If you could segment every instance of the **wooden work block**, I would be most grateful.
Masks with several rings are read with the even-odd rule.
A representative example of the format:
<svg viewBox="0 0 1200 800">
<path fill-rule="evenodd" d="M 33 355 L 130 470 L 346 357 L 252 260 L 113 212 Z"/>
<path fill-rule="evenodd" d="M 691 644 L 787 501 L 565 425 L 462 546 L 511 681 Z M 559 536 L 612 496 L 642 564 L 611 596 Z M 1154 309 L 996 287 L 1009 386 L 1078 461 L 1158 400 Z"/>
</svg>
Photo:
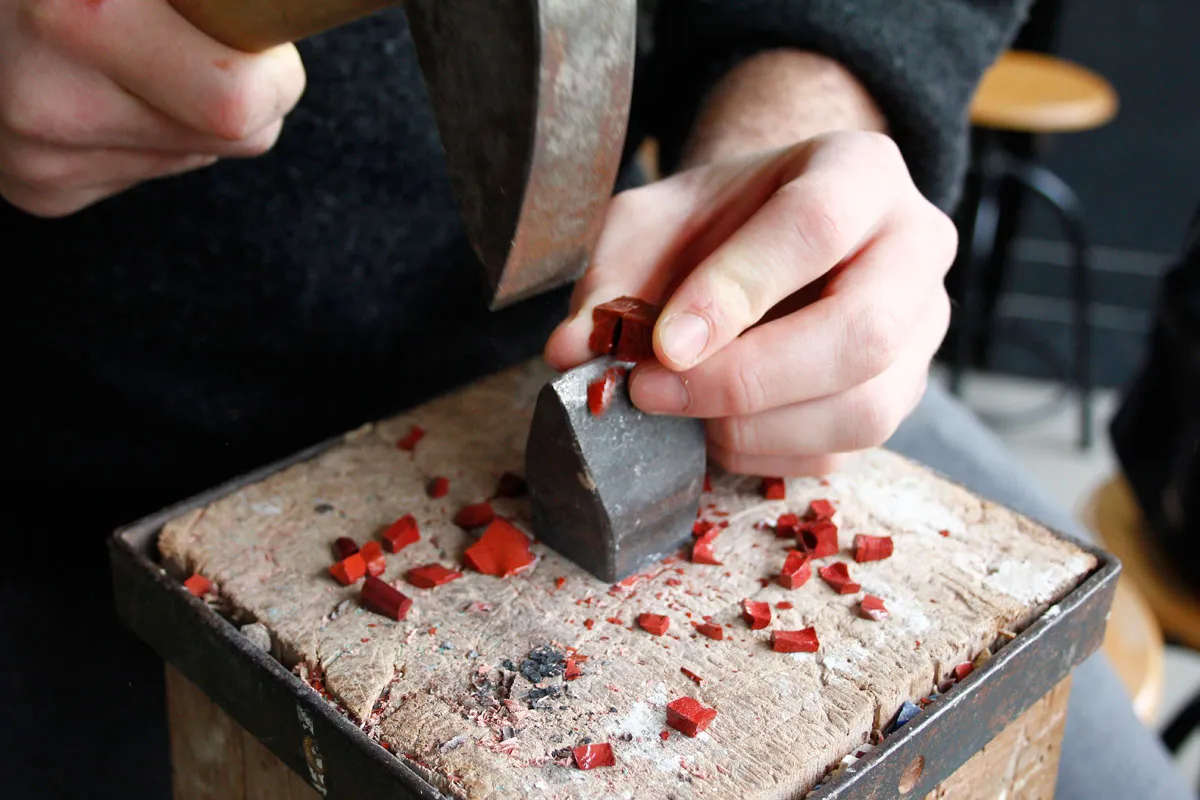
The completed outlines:
<svg viewBox="0 0 1200 800">
<path fill-rule="evenodd" d="M 784 500 L 764 500 L 757 477 L 717 474 L 702 501 L 704 518 L 726 526 L 716 538 L 717 566 L 671 559 L 614 587 L 603 584 L 538 543 L 533 567 L 504 580 L 472 572 L 431 590 L 409 586 L 402 578 L 407 569 L 432 562 L 455 568 L 476 536 L 451 522 L 459 507 L 491 498 L 501 473 L 520 470 L 533 399 L 548 373 L 530 365 L 503 372 L 398 417 L 351 432 L 338 446 L 167 523 L 158 541 L 165 564 L 180 577 L 197 570 L 215 583 L 214 605 L 237 622 L 259 621 L 270 631 L 272 652 L 376 739 L 445 793 L 469 798 L 638 796 L 775 797 L 799 794 L 821 780 L 846 756 L 879 736 L 903 701 L 920 699 L 948 681 L 954 666 L 977 659 L 1070 590 L 1096 565 L 1096 558 L 1025 518 L 973 495 L 894 454 L 878 449 L 853 456 L 844 470 L 825 479 L 788 479 Z M 416 517 L 422 538 L 388 558 L 384 578 L 413 598 L 412 609 L 400 623 L 361 608 L 357 586 L 342 587 L 329 576 L 334 539 L 348 535 L 361 545 L 405 513 Z M 819 497 L 833 502 L 840 550 L 815 566 L 843 561 L 863 591 L 840 595 L 815 574 L 803 587 L 786 589 L 775 580 L 790 545 L 766 526 L 787 511 L 802 514 Z M 693 739 L 667 729 L 665 705 L 685 695 L 719 711 L 709 729 Z M 584 738 L 613 745 L 617 765 L 585 772 L 575 769 L 567 752 Z M 769 648 L 771 632 L 814 626 L 821 642 L 817 653 L 782 654 Z M 849 545 L 858 533 L 894 538 L 891 558 L 855 564 Z M 745 598 L 771 603 L 773 620 L 754 631 L 740 617 Z M 493 498 L 495 511 L 528 530 L 528 501 L 520 498 Z M 862 619 L 856 609 L 864 591 L 883 598 L 891 615 L 881 622 Z M 651 636 L 634 623 L 641 612 L 666 614 L 671 624 L 664 636 Z M 564 681 L 559 660 L 567 651 L 580 655 L 581 677 Z M 425 489 L 435 475 L 450 478 L 449 494 L 433 499 Z M 723 627 L 721 642 L 697 634 L 692 625 L 705 620 Z M 427 432 L 410 452 L 395 445 L 416 424 Z"/>
</svg>

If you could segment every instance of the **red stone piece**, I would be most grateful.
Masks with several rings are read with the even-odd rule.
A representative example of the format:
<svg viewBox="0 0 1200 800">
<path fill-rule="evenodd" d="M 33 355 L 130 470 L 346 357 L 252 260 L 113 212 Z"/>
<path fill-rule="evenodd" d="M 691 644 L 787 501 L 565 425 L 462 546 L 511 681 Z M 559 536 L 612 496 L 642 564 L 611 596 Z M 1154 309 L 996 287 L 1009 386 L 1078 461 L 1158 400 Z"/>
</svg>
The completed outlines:
<svg viewBox="0 0 1200 800">
<path fill-rule="evenodd" d="M 366 563 L 361 553 L 356 553 L 332 565 L 329 569 L 332 576 L 343 585 L 351 585 L 366 574 Z"/>
<path fill-rule="evenodd" d="M 372 540 L 366 543 L 359 552 L 365 562 L 367 574 L 374 576 L 379 576 L 386 570 L 386 561 L 380 542 Z"/>
<path fill-rule="evenodd" d="M 579 770 L 588 770 L 599 767 L 614 766 L 615 762 L 610 743 L 595 743 L 572 748 L 572 752 L 576 766 Z"/>
<path fill-rule="evenodd" d="M 419 540 L 419 528 L 413 515 L 409 514 L 404 516 L 397 520 L 382 533 L 384 547 L 390 552 L 395 553 L 407 546 Z"/>
<path fill-rule="evenodd" d="M 619 367 L 610 367 L 601 376 L 590 383 L 587 388 L 588 407 L 593 416 L 603 416 L 611 403 L 613 395 L 620 380 L 626 373 L 626 369 Z"/>
<path fill-rule="evenodd" d="M 813 626 L 803 629 L 791 631 L 774 630 L 771 634 L 771 647 L 776 652 L 792 653 L 797 652 L 816 652 L 819 648 L 819 641 Z"/>
<path fill-rule="evenodd" d="M 660 733 L 660 739 L 664 742 L 668 740 L 670 735 L 668 731 L 664 729 Z"/>
<path fill-rule="evenodd" d="M 797 541 L 800 547 L 814 559 L 837 554 L 838 550 L 837 526 L 831 522 L 822 520 L 814 522 L 805 523 L 802 527 Z"/>
<path fill-rule="evenodd" d="M 875 621 L 881 621 L 890 615 L 886 608 L 882 599 L 873 595 L 867 594 L 860 600 L 859 615 L 864 618 Z"/>
<path fill-rule="evenodd" d="M 411 584 L 418 587 L 427 589 L 447 583 L 461 577 L 463 573 L 451 570 L 436 562 L 426 565 L 409 569 L 405 574 L 405 579 Z"/>
<path fill-rule="evenodd" d="M 413 451 L 418 442 L 422 439 L 425 434 L 424 429 L 417 425 L 412 425 L 409 432 L 403 437 L 396 442 L 396 446 L 400 449 L 408 451 Z"/>
<path fill-rule="evenodd" d="M 793 550 L 788 553 L 778 579 L 781 585 L 789 589 L 795 589 L 805 584 L 811 578 L 811 561 L 809 555 L 798 550 Z"/>
<path fill-rule="evenodd" d="M 973 671 L 974 667 L 973 662 L 964 662 L 954 667 L 953 672 L 956 680 L 960 681 L 966 678 Z"/>
<path fill-rule="evenodd" d="M 437 476 L 430 481 L 427 487 L 427 494 L 432 498 L 437 499 L 443 497 L 448 493 L 449 485 L 449 480 L 441 476 Z"/>
<path fill-rule="evenodd" d="M 652 342 L 653 329 L 661 309 L 641 299 L 625 296 L 597 306 L 593 310 L 593 331 L 589 338 L 589 349 L 600 355 L 610 354 L 622 361 L 638 361 L 654 357 Z"/>
<path fill-rule="evenodd" d="M 853 594 L 861 590 L 861 586 L 850 579 L 847 565 L 843 562 L 835 562 L 830 565 L 818 568 L 818 575 L 839 594 Z"/>
<path fill-rule="evenodd" d="M 703 484 L 703 492 L 712 492 L 711 478 L 710 474 L 706 472 L 704 477 Z"/>
<path fill-rule="evenodd" d="M 950 536 L 950 532 L 946 529 L 941 529 L 943 530 L 939 530 L 939 535 L 943 537 L 948 537 Z"/>
<path fill-rule="evenodd" d="M 359 551 L 359 547 L 355 541 L 348 537 L 338 537 L 335 541 L 333 547 L 336 560 L 341 560 Z"/>
<path fill-rule="evenodd" d="M 465 529 L 488 525 L 495 516 L 493 509 L 489 502 L 485 501 L 479 503 L 468 505 L 460 509 L 454 518 L 455 524 Z"/>
<path fill-rule="evenodd" d="M 576 679 L 582 675 L 582 671 L 577 662 L 575 656 L 568 656 L 565 663 L 564 674 L 564 679 L 568 681 Z"/>
<path fill-rule="evenodd" d="M 694 537 L 701 537 L 710 531 L 714 530 L 718 527 L 714 522 L 707 520 L 698 520 L 693 523 L 692 533 Z"/>
<path fill-rule="evenodd" d="M 855 560 L 860 563 L 885 559 L 891 556 L 893 552 L 893 539 L 888 536 L 873 536 L 862 534 L 856 534 L 853 542 Z"/>
<path fill-rule="evenodd" d="M 817 499 L 810 502 L 805 518 L 809 521 L 831 520 L 836 511 L 831 502 L 825 499 Z"/>
<path fill-rule="evenodd" d="M 720 530 L 718 527 L 712 527 L 703 534 L 694 542 L 691 555 L 691 561 L 694 563 L 700 563 L 712 565 L 721 565 L 722 562 L 718 561 L 715 556 L 713 550 L 714 541 Z"/>
<path fill-rule="evenodd" d="M 764 498 L 771 500 L 781 500 L 786 498 L 786 486 L 782 477 L 763 477 L 761 487 Z"/>
<path fill-rule="evenodd" d="M 202 597 L 211 591 L 213 586 L 210 580 L 199 573 L 195 573 L 183 582 L 184 587 L 192 594 L 197 597 Z"/>
<path fill-rule="evenodd" d="M 502 577 L 509 577 L 532 565 L 535 559 L 530 549 L 530 538 L 503 517 L 494 517 L 478 541 L 466 549 L 464 559 L 468 566 L 482 573 Z"/>
<path fill-rule="evenodd" d="M 694 737 L 707 728 L 717 714 L 716 709 L 704 706 L 695 699 L 685 696 L 672 701 L 667 707 L 667 723 L 669 727 L 673 728 L 690 737 Z"/>
<path fill-rule="evenodd" d="M 778 518 L 775 528 L 775 535 L 780 538 L 795 537 L 799 534 L 800 526 L 800 520 L 797 514 L 791 513 L 785 513 Z"/>
<path fill-rule="evenodd" d="M 743 610 L 742 614 L 744 619 L 751 629 L 761 629 L 766 627 L 771 621 L 771 611 L 769 603 L 744 599 L 742 603 Z"/>
<path fill-rule="evenodd" d="M 669 626 L 670 620 L 667 616 L 647 612 L 639 615 L 637 619 L 638 626 L 647 632 L 657 636 L 665 633 Z"/>
<path fill-rule="evenodd" d="M 713 640 L 723 640 L 724 636 L 723 626 L 706 622 L 692 622 L 693 625 L 697 632 Z"/>
<path fill-rule="evenodd" d="M 794 607 L 792 603 L 788 601 L 780 601 L 775 604 L 775 608 L 781 610 L 789 610 Z"/>
<path fill-rule="evenodd" d="M 691 680 L 698 686 L 702 685 L 703 678 L 694 672 L 685 667 L 681 667 L 679 671 Z"/>
<path fill-rule="evenodd" d="M 511 498 L 523 496 L 527 493 L 527 484 L 523 477 L 517 474 L 510 472 L 506 472 L 501 475 L 498 481 L 494 496 L 496 497 Z"/>
<path fill-rule="evenodd" d="M 412 604 L 412 600 L 389 584 L 374 576 L 367 576 L 361 591 L 361 601 L 370 610 L 398 621 L 404 620 Z"/>
</svg>

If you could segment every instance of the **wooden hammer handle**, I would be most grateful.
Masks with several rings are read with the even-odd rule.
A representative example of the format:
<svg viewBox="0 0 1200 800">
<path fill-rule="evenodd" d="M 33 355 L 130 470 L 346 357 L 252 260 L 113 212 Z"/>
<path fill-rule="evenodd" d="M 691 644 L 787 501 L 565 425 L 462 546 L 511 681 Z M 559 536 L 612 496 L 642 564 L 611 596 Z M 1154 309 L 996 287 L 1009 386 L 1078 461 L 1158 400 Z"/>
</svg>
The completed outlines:
<svg viewBox="0 0 1200 800">
<path fill-rule="evenodd" d="M 401 0 L 170 0 L 172 6 L 194 25 L 216 40 L 245 52 L 260 52 L 276 45 L 301 39 L 339 26 L 389 6 L 398 4 Z"/>
</svg>

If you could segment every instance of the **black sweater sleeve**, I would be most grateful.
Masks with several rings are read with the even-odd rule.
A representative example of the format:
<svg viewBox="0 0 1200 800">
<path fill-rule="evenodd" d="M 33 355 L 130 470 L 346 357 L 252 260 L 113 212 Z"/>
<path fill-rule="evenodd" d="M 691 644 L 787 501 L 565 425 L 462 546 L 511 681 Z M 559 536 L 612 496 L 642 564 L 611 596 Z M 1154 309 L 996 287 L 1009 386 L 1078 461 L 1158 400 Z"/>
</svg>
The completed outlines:
<svg viewBox="0 0 1200 800">
<path fill-rule="evenodd" d="M 956 200 L 966 160 L 967 106 L 983 71 L 1009 42 L 1026 13 L 1031 0 L 661 0 L 656 11 L 654 58 L 649 84 L 654 100 L 647 113 L 646 127 L 659 137 L 664 164 L 670 170 L 709 87 L 739 59 L 766 48 L 789 47 L 820 52 L 842 63 L 863 83 L 887 117 L 891 133 L 900 146 L 917 185 L 929 199 L 947 210 Z"/>
</svg>

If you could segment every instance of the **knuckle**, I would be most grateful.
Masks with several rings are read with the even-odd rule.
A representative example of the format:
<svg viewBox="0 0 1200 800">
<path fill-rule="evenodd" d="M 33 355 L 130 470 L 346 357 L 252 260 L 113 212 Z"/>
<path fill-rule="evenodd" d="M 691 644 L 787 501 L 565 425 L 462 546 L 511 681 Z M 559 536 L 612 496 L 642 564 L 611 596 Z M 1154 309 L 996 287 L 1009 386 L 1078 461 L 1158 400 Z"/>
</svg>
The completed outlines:
<svg viewBox="0 0 1200 800">
<path fill-rule="evenodd" d="M 767 392 L 762 380 L 762 376 L 753 359 L 742 359 L 737 362 L 724 386 L 723 410 L 729 415 L 738 416 L 756 413 L 765 407 Z"/>
<path fill-rule="evenodd" d="M 875 305 L 866 305 L 848 316 L 846 323 L 846 335 L 848 355 L 853 362 L 859 364 L 863 374 L 867 376 L 877 376 L 895 361 L 899 352 L 899 338 L 895 314 Z"/>
<path fill-rule="evenodd" d="M 850 445 L 854 450 L 878 445 L 886 441 L 895 431 L 899 424 L 900 418 L 894 400 L 878 388 L 873 388 L 861 393 L 853 408 L 854 420 L 854 432 Z"/>
<path fill-rule="evenodd" d="M 726 417 L 710 421 L 709 428 L 709 435 L 724 449 L 735 452 L 753 452 L 753 435 L 750 427 L 742 418 L 734 417 Z"/>
<path fill-rule="evenodd" d="M 784 193 L 791 208 L 792 231 L 802 249 L 810 254 L 813 259 L 831 264 L 841 255 L 844 234 L 836 199 L 839 190 L 812 179 L 804 181 L 794 181 L 785 185 L 779 191 Z"/>
<path fill-rule="evenodd" d="M 214 94 L 205 104 L 203 111 L 204 126 L 214 134 L 230 141 L 243 141 L 255 133 L 252 125 L 254 114 L 251 88 L 244 79 L 235 79 Z"/>
</svg>

